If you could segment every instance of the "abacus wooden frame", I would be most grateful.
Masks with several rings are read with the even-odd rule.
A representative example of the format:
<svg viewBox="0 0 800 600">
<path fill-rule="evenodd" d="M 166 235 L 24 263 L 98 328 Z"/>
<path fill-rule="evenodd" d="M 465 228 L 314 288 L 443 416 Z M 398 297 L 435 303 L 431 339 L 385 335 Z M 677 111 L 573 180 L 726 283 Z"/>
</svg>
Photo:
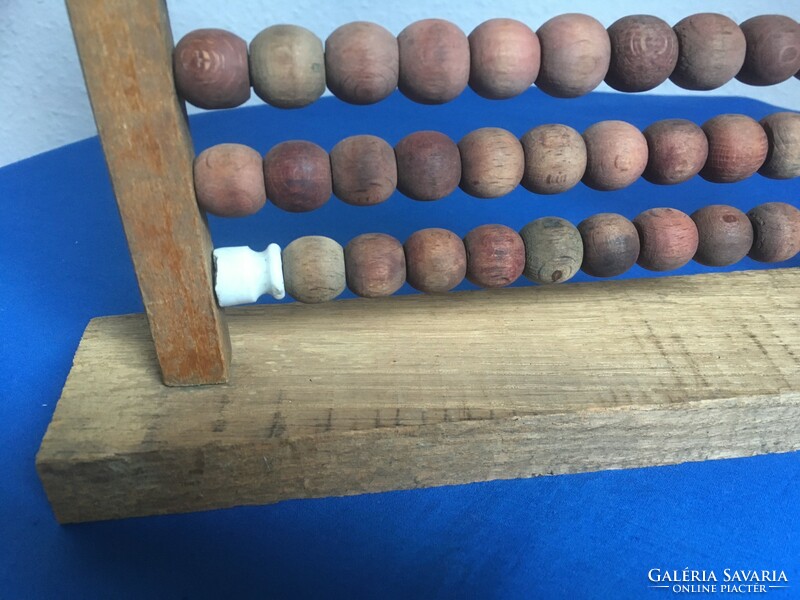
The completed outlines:
<svg viewBox="0 0 800 600">
<path fill-rule="evenodd" d="M 287 305 L 230 310 L 231 336 L 213 295 L 209 235 L 195 201 L 191 178 L 192 151 L 182 105 L 175 94 L 171 69 L 172 40 L 164 0 L 142 0 L 131 5 L 104 0 L 67 0 L 76 42 L 148 316 L 96 318 L 88 326 L 37 458 L 37 468 L 57 518 L 61 523 L 199 510 L 304 497 L 346 494 L 548 474 L 657 465 L 800 449 L 800 323 L 800 271 L 791 269 L 659 279 L 333 302 L 320 306 Z M 228 346 L 237 350 L 230 364 Z"/>
</svg>

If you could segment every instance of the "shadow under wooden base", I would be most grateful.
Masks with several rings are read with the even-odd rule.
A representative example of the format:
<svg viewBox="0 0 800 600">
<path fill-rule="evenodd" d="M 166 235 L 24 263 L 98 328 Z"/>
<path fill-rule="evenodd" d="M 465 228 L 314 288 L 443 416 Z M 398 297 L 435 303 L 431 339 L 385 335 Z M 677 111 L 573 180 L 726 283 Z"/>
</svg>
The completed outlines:
<svg viewBox="0 0 800 600">
<path fill-rule="evenodd" d="M 227 311 L 233 351 L 231 384 L 188 388 L 163 387 L 145 317 L 138 315 L 94 319 L 87 327 L 53 418 L 37 457 L 37 468 L 58 520 L 62 523 L 192 511 L 297 498 L 342 495 L 509 478 L 655 465 L 800 450 L 800 269 L 776 270 L 389 298 L 380 300 L 348 300 L 313 306 L 294 304 L 262 306 Z"/>
</svg>

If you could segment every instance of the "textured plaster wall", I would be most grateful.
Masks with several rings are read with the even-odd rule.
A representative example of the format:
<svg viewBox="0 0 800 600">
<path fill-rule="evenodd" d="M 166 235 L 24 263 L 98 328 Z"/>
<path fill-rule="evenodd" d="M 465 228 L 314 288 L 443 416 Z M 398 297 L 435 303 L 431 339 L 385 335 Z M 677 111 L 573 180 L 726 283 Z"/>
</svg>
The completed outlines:
<svg viewBox="0 0 800 600">
<path fill-rule="evenodd" d="M 484 20 L 502 16 L 519 19 L 535 29 L 550 17 L 567 12 L 582 12 L 596 16 L 606 27 L 622 16 L 638 13 L 653 14 L 672 24 L 693 12 L 721 12 L 740 22 L 756 14 L 779 13 L 800 20 L 800 2 L 796 0 L 601 0 L 400 0 L 396 1 L 364 0 L 237 0 L 173 0 L 169 3 L 173 32 L 176 40 L 192 29 L 211 26 L 229 29 L 249 41 L 264 27 L 277 23 L 291 23 L 306 26 L 323 39 L 337 26 L 353 20 L 369 20 L 382 24 L 396 35 L 408 24 L 421 18 L 438 17 L 452 20 L 467 33 Z M 90 136 L 96 133 L 62 0 L 0 0 L 0 166 Z M 743 95 L 795 110 L 800 110 L 800 80 L 793 79 L 778 86 L 755 88 L 732 82 L 713 93 L 725 95 Z M 668 82 L 651 92 L 661 94 L 689 94 Z M 132 3 L 137 0 L 111 0 Z M 607 91 L 605 84 L 598 89 Z"/>
</svg>

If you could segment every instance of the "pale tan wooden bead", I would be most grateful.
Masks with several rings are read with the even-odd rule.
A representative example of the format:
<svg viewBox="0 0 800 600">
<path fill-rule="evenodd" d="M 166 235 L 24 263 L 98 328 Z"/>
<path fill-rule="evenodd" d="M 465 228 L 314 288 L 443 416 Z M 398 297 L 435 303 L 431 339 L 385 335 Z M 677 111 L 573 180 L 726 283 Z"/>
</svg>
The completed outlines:
<svg viewBox="0 0 800 600">
<path fill-rule="evenodd" d="M 583 177 L 587 162 L 586 146 L 582 137 L 576 130 L 566 125 L 548 124 L 536 127 L 530 130 L 520 139 L 524 152 L 525 164 L 523 177 L 521 183 L 529 191 L 540 194 L 554 194 L 564 192 L 574 187 Z"/>
<path fill-rule="evenodd" d="M 525 159 L 521 143 L 512 133 L 504 129 L 487 127 L 476 130 L 466 135 L 458 144 L 461 157 L 461 178 L 460 187 L 467 193 L 478 198 L 495 198 L 508 194 L 518 186 L 523 175 Z"/>
<path fill-rule="evenodd" d="M 305 236 L 292 241 L 283 251 L 282 255 L 284 280 L 287 294 L 302 303 L 319 303 L 333 300 L 342 293 L 346 285 L 344 252 L 342 246 L 332 239 L 324 236 Z"/>
<path fill-rule="evenodd" d="M 570 279 L 579 271 L 583 260 L 583 243 L 581 235 L 576 227 L 564 219 L 556 217 L 544 217 L 530 222 L 520 230 L 520 235 L 525 245 L 525 267 L 523 273 L 526 278 L 541 284 L 561 283 Z"/>
<path fill-rule="evenodd" d="M 283 108 L 296 108 L 308 105 L 317 100 L 325 90 L 325 63 L 322 42 L 317 36 L 307 29 L 292 25 L 275 25 L 264 30 L 253 39 L 250 45 L 250 72 L 253 88 L 258 96 L 271 105 Z"/>
<path fill-rule="evenodd" d="M 638 129 L 629 123 L 622 121 L 611 120 L 599 122 L 589 127 L 583 134 L 587 155 L 587 164 L 583 182 L 590 187 L 597 190 L 606 191 L 622 189 L 634 183 L 644 172 L 648 161 L 648 147 L 646 139 Z"/>
</svg>

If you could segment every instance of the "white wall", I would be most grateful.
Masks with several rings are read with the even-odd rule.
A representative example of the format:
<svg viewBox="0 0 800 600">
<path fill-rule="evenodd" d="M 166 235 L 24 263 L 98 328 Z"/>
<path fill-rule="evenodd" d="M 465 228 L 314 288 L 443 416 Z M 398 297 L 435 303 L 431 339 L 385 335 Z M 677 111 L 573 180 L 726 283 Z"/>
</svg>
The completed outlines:
<svg viewBox="0 0 800 600">
<path fill-rule="evenodd" d="M 231 30 L 249 41 L 263 28 L 276 23 L 291 23 L 306 26 L 323 39 L 337 26 L 353 20 L 370 20 L 381 24 L 396 34 L 410 23 L 421 18 L 438 17 L 452 20 L 467 33 L 484 20 L 501 16 L 519 19 L 535 29 L 550 17 L 566 12 L 583 12 L 594 16 L 607 26 L 622 16 L 639 13 L 657 15 L 672 24 L 693 12 L 721 12 L 739 22 L 757 14 L 778 13 L 800 20 L 800 2 L 796 0 L 611 0 L 403 0 L 381 2 L 374 0 L 170 0 L 169 5 L 175 41 L 190 30 L 202 27 L 219 27 Z M 63 2 L 59 0 L 0 0 L 0 142 L 0 165 L 6 164 L 96 134 Z M 748 87 L 733 81 L 713 93 L 725 95 L 743 95 L 794 110 L 800 110 L 800 81 L 793 79 L 780 85 L 764 88 Z M 666 94 L 688 94 L 667 81 L 651 93 Z M 136 0 L 113 0 L 128 3 Z M 604 84 L 598 89 L 608 91 Z"/>
</svg>

